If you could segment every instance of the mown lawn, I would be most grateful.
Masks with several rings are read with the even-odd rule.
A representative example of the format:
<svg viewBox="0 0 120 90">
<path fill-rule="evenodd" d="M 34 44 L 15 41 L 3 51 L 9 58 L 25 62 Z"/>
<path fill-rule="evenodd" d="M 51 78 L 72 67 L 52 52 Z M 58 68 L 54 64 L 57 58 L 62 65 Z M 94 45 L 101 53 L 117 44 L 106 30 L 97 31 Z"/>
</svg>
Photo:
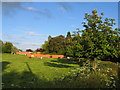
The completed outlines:
<svg viewBox="0 0 120 90">
<path fill-rule="evenodd" d="M 117 87 L 119 81 L 118 80 L 118 65 L 115 63 L 107 61 L 98 61 L 99 63 L 98 68 L 96 72 L 90 71 L 91 70 L 87 67 L 80 66 L 80 65 L 73 61 L 64 59 L 42 58 L 44 59 L 36 58 L 37 57 L 32 58 L 29 58 L 23 55 L 16 55 L 6 54 L 2 54 L 2 77 L 3 81 L 2 84 L 3 88 L 110 88 Z M 117 82 L 117 83 L 115 82 L 116 80 Z"/>
<path fill-rule="evenodd" d="M 19 87 L 21 86 L 12 86 L 12 84 L 15 85 L 18 83 L 18 85 L 20 84 L 19 83 L 24 81 L 27 83 L 23 85 L 27 86 L 25 85 L 28 84 L 32 77 L 36 77 L 38 79 L 43 79 L 43 81 L 49 82 L 55 79 L 56 78 L 60 78 L 64 75 L 69 75 L 69 73 L 67 73 L 71 70 L 75 70 L 74 69 L 79 67 L 80 66 L 76 64 L 72 64 L 62 63 L 57 62 L 57 59 L 49 58 L 44 58 L 42 59 L 34 57 L 35 58 L 29 58 L 23 55 L 15 55 L 7 54 L 3 54 L 2 57 L 2 62 L 3 78 L 3 82 L 5 82 L 4 87 Z M 38 86 L 38 87 L 42 87 L 41 86 Z M 43 87 L 44 87 L 46 86 L 42 86 Z"/>
</svg>

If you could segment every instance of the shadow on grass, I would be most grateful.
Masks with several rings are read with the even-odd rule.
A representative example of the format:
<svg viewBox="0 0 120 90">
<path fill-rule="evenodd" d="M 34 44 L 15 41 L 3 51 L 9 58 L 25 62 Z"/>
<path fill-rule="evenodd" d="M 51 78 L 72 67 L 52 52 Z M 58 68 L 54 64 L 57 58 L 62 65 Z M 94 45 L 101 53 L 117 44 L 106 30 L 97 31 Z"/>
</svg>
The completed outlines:
<svg viewBox="0 0 120 90">
<path fill-rule="evenodd" d="M 54 62 L 67 64 L 77 64 L 77 62 L 71 59 L 62 59 L 58 58 L 57 60 L 51 60 L 51 62 Z"/>
<path fill-rule="evenodd" d="M 0 62 L 0 65 L 2 65 L 2 71 L 3 71 L 8 68 L 8 64 L 10 64 L 10 62 L 6 61 L 2 61 L 4 62 Z"/>
<path fill-rule="evenodd" d="M 52 81 L 49 81 L 44 78 L 37 77 L 35 74 L 27 71 L 23 71 L 22 73 L 19 73 L 15 71 L 10 71 L 12 72 L 4 73 L 2 75 L 2 83 L 3 81 L 2 87 L 5 88 L 106 88 L 106 83 L 102 81 L 101 82 L 101 78 L 102 78 L 100 74 L 90 74 L 90 78 L 86 78 L 84 77 L 80 78 L 81 74 L 76 77 L 76 74 L 75 76 L 71 75 L 73 76 L 65 76 L 64 79 L 60 79 L 58 78 L 57 80 L 57 78 Z M 119 87 L 119 83 L 117 87 L 118 89 Z M 120 70 L 118 73 L 120 74 Z"/>
<path fill-rule="evenodd" d="M 58 58 L 57 60 L 51 60 L 51 62 L 54 62 L 66 64 L 75 64 L 81 66 L 79 67 L 83 66 L 83 65 L 85 62 L 85 60 L 81 60 L 81 61 L 74 59 L 76 60 L 72 59 L 62 59 Z"/>
<path fill-rule="evenodd" d="M 30 72 L 31 74 L 32 72 L 32 71 L 28 63 L 29 62 L 25 62 L 27 67 Z"/>
<path fill-rule="evenodd" d="M 62 88 L 67 87 L 66 85 L 66 81 L 62 81 L 58 79 L 52 80 L 54 81 L 49 81 L 44 78 L 40 78 L 38 77 L 34 74 L 30 72 L 26 71 L 25 71 L 21 73 L 19 73 L 15 71 L 12 71 L 8 73 L 4 73 L 2 77 L 2 84 L 3 82 L 2 87 L 5 88 Z M 71 84 L 70 86 L 72 86 Z"/>
<path fill-rule="evenodd" d="M 69 76 L 68 76 L 62 80 L 60 79 L 54 79 L 53 81 L 49 81 L 43 78 L 39 78 L 34 74 L 30 72 L 26 71 L 25 71 L 21 73 L 17 73 L 19 72 L 11 71 L 13 72 L 5 73 L 4 72 L 2 79 L 3 83 L 2 87 L 5 88 L 84 88 L 82 87 L 86 88 L 90 88 L 89 87 L 93 88 L 100 87 L 101 83 L 99 82 L 100 80 L 99 81 L 97 77 L 94 81 L 94 79 L 89 80 L 89 79 L 82 78 L 84 79 L 79 79 L 79 77 L 75 79 L 75 76 L 73 79 Z M 96 87 L 95 83 L 96 85 L 96 80 L 98 80 L 97 85 Z"/>
<path fill-rule="evenodd" d="M 68 68 L 73 66 L 71 66 L 61 64 L 57 64 L 48 62 L 45 62 L 44 65 L 53 67 L 64 68 Z"/>
<path fill-rule="evenodd" d="M 2 79 L 3 83 L 2 87 L 5 88 L 41 88 L 50 87 L 51 84 L 49 84 L 51 83 L 46 81 L 46 80 L 38 78 L 36 75 L 30 72 L 26 71 L 22 72 L 23 73 L 18 73 L 14 71 L 11 72 L 3 74 Z"/>
</svg>

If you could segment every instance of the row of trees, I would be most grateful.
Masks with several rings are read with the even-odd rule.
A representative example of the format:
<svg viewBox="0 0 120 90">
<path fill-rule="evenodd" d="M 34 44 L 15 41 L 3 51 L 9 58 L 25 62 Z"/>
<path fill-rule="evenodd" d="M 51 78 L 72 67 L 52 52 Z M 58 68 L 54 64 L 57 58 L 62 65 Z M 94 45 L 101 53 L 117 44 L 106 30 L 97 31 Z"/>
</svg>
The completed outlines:
<svg viewBox="0 0 120 90">
<path fill-rule="evenodd" d="M 36 50 L 28 49 L 26 49 L 26 52 L 44 52 L 45 50 L 41 48 L 37 48 Z"/>
<path fill-rule="evenodd" d="M 3 43 L 4 42 L 0 40 L 0 53 L 17 53 L 15 52 L 20 51 L 14 46 L 13 45 L 11 42 L 7 42 Z"/>
<path fill-rule="evenodd" d="M 98 10 L 93 10 L 91 14 L 86 13 L 84 18 L 86 21 L 82 23 L 84 28 L 84 30 L 80 30 L 78 29 L 75 31 L 74 31 L 72 35 L 68 32 L 66 37 L 62 36 L 62 35 L 55 37 L 52 38 L 52 37 L 47 41 L 44 42 L 46 43 L 42 45 L 42 48 L 46 50 L 45 52 L 47 53 L 51 53 L 62 54 L 66 56 L 69 56 L 75 58 L 81 58 L 81 57 L 90 59 L 96 61 L 96 59 L 104 59 L 119 60 L 120 58 L 120 30 L 116 28 L 117 29 L 113 29 L 113 26 L 117 23 L 114 23 L 115 19 L 113 19 L 107 18 L 103 19 L 104 13 L 101 13 L 99 17 L 97 11 Z"/>
</svg>

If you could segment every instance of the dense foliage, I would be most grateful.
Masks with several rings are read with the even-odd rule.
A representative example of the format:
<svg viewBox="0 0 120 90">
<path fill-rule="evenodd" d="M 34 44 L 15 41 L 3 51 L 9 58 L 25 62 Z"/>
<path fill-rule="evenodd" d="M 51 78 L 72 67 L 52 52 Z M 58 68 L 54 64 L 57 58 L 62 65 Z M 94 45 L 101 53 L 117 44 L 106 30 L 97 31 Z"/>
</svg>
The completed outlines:
<svg viewBox="0 0 120 90">
<path fill-rule="evenodd" d="M 39 48 L 34 51 L 36 52 L 44 52 L 45 50 L 41 48 Z"/>
<path fill-rule="evenodd" d="M 97 10 L 93 10 L 92 13 L 92 14 L 85 13 L 85 18 L 84 18 L 86 21 L 82 23 L 84 28 L 84 30 L 79 30 L 77 27 L 77 30 L 73 32 L 72 36 L 69 31 L 65 37 L 61 35 L 56 37 L 51 37 L 50 35 L 48 41 L 45 42 L 42 47 L 43 48 L 48 51 L 45 52 L 47 53 L 52 53 L 59 54 L 63 54 L 63 55 L 75 58 L 87 58 L 96 62 L 97 59 L 108 60 L 118 61 L 120 57 L 120 30 L 116 28 L 114 30 L 113 26 L 117 23 L 114 22 L 115 20 L 116 19 L 104 18 L 103 19 L 104 13 L 101 13 L 100 16 L 98 15 Z"/>
<path fill-rule="evenodd" d="M 85 28 L 86 29 L 82 30 L 83 34 L 82 32 L 82 37 L 83 43 L 88 43 L 83 45 L 85 47 L 84 49 L 84 53 L 86 54 L 83 54 L 87 57 L 89 56 L 91 58 L 102 58 L 107 57 L 118 58 L 119 55 L 118 54 L 120 49 L 119 45 L 120 47 L 120 42 L 119 33 L 120 33 L 118 29 L 113 29 L 112 26 L 115 25 L 114 21 L 116 20 L 107 18 L 104 20 L 102 20 L 103 13 L 102 12 L 100 17 L 99 15 L 98 17 L 97 10 L 93 10 L 91 15 L 87 13 L 85 14 L 85 18 L 84 18 L 87 22 L 86 24 L 84 21 L 83 25 Z"/>
<path fill-rule="evenodd" d="M 16 53 L 18 50 L 11 42 L 7 42 L 3 43 L 3 41 L 0 41 L 0 52 L 5 53 Z"/>
<path fill-rule="evenodd" d="M 2 53 L 2 48 L 3 42 L 4 41 L 0 40 L 0 53 Z"/>
<path fill-rule="evenodd" d="M 33 52 L 33 50 L 31 49 L 26 49 L 26 52 Z"/>
</svg>

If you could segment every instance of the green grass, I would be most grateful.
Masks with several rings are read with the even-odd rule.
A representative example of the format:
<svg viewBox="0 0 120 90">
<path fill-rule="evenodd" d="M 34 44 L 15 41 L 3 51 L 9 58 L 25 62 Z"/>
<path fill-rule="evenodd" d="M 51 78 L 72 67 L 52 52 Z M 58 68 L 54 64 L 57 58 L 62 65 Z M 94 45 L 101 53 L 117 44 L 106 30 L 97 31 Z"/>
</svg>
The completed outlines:
<svg viewBox="0 0 120 90">
<path fill-rule="evenodd" d="M 2 57 L 2 63 L 3 69 L 2 67 L 3 73 L 3 82 L 5 78 L 9 79 L 9 78 L 11 79 L 11 76 L 13 77 L 12 78 L 17 79 L 18 83 L 19 82 L 21 81 L 19 80 L 22 76 L 22 74 L 26 74 L 23 72 L 34 74 L 38 79 L 42 79 L 46 81 L 50 81 L 49 82 L 54 80 L 55 78 L 59 78 L 64 75 L 69 75 L 69 73 L 68 72 L 72 69 L 74 69 L 80 66 L 76 64 L 72 64 L 62 63 L 57 62 L 57 59 L 49 58 L 44 58 L 42 59 L 34 57 L 35 58 L 29 58 L 23 55 L 17 55 L 3 54 Z M 8 87 L 11 87 L 9 83 L 6 81 L 7 84 L 9 84 Z M 24 79 L 31 78 L 26 76 L 26 78 Z M 10 74 L 15 74 L 16 75 L 12 75 Z M 17 76 L 18 73 L 18 78 Z M 15 83 L 17 82 L 12 82 Z M 9 73 L 10 75 L 9 77 Z"/>
<path fill-rule="evenodd" d="M 104 88 L 113 87 L 118 85 L 119 86 L 120 84 L 112 83 L 117 80 L 119 82 L 117 77 L 118 71 L 118 66 L 117 64 L 112 62 L 102 61 L 99 60 L 98 63 L 99 63 L 98 68 L 95 72 L 90 70 L 89 67 L 84 67 L 80 65 L 73 60 L 60 59 L 46 58 L 41 59 L 39 58 L 33 57 L 35 58 L 28 58 L 28 57 L 23 55 L 19 55 L 3 54 L 2 57 L 2 67 L 3 85 L 2 83 L 3 88 Z M 119 73 L 120 75 L 120 70 Z M 114 79 L 111 79 L 112 78 Z"/>
</svg>

